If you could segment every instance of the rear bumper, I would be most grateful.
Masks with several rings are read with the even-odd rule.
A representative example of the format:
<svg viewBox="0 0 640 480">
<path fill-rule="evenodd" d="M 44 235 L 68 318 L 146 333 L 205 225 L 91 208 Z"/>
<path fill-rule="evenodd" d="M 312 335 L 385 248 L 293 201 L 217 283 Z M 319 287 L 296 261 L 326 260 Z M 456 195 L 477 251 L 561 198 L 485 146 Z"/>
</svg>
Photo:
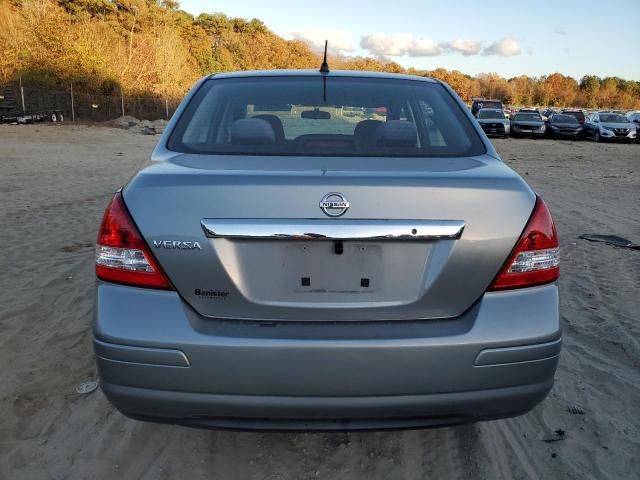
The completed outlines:
<svg viewBox="0 0 640 480">
<path fill-rule="evenodd" d="M 462 317 L 448 320 L 319 323 L 313 322 L 266 323 L 205 319 L 194 312 L 173 292 L 162 292 L 98 283 L 94 343 L 103 392 L 118 409 L 131 417 L 221 428 L 331 430 L 423 427 L 518 415 L 531 409 L 545 397 L 552 385 L 560 348 L 557 286 L 551 285 L 516 291 L 487 294 Z"/>
<path fill-rule="evenodd" d="M 240 430 L 297 430 L 310 431 L 402 429 L 441 426 L 514 416 L 524 414 L 545 398 L 552 386 L 552 379 L 542 383 L 479 391 L 420 395 L 351 397 L 299 397 L 235 395 L 222 395 L 146 389 L 103 383 L 101 388 L 111 402 L 124 414 L 134 419 L 179 424 L 187 426 Z"/>
</svg>

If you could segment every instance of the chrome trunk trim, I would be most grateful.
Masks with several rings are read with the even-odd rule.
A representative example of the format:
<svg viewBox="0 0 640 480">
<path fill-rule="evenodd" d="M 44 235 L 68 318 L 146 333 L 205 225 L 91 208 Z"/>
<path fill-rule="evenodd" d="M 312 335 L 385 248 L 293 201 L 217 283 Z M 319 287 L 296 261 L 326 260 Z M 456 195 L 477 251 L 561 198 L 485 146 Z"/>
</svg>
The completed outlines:
<svg viewBox="0 0 640 480">
<path fill-rule="evenodd" d="M 270 219 L 202 219 L 201 224 L 207 237 L 214 238 L 281 240 L 412 240 L 456 239 L 460 237 L 465 225 L 461 220 L 322 220 Z"/>
</svg>

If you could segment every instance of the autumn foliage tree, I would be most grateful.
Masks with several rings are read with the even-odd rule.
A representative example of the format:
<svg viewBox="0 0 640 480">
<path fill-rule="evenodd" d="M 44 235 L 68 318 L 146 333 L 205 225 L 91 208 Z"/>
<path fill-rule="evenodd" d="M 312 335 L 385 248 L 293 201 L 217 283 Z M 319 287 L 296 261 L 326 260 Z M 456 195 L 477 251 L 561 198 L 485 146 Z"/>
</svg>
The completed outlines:
<svg viewBox="0 0 640 480">
<path fill-rule="evenodd" d="M 203 13 L 196 17 L 181 10 L 176 0 L 0 0 L 0 85 L 21 78 L 24 83 L 49 88 L 61 88 L 73 81 L 75 90 L 104 94 L 149 95 L 179 99 L 197 79 L 209 73 L 236 70 L 287 68 L 317 68 L 320 62 L 319 54 L 302 41 L 282 39 L 258 19 L 231 18 L 221 13 Z M 559 73 L 537 78 L 522 76 L 506 79 L 495 73 L 485 73 L 473 77 L 456 70 L 437 69 L 426 71 L 405 68 L 393 61 L 375 58 L 334 55 L 330 60 L 332 68 L 403 73 L 433 77 L 450 84 L 466 102 L 477 96 L 497 97 L 513 105 L 578 106 L 593 108 L 640 108 L 640 83 L 613 77 L 605 78 L 589 75 L 577 80 Z"/>
</svg>

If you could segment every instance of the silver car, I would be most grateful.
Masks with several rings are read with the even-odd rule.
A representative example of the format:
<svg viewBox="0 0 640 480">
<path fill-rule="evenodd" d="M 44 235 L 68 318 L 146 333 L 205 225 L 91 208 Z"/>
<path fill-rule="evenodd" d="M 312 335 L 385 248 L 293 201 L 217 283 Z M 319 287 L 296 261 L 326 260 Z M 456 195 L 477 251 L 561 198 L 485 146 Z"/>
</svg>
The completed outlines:
<svg viewBox="0 0 640 480">
<path fill-rule="evenodd" d="M 623 115 L 615 112 L 599 112 L 590 114 L 586 119 L 584 125 L 584 134 L 590 136 L 594 142 L 611 141 L 619 141 L 633 143 L 636 139 L 637 132 L 635 123 Z"/>
<path fill-rule="evenodd" d="M 477 120 L 487 136 L 497 136 L 508 137 L 510 133 L 510 120 L 505 115 L 503 109 L 489 109 L 483 108 L 478 111 Z"/>
<path fill-rule="evenodd" d="M 150 164 L 135 175 L 108 205 L 98 235 L 96 258 L 97 290 L 93 333 L 102 390 L 119 411 L 132 418 L 218 428 L 308 430 L 410 428 L 522 415 L 543 400 L 552 387 L 561 344 L 558 304 L 559 246 L 557 232 L 547 206 L 520 177 L 504 164 L 463 103 L 447 85 L 429 78 L 361 72 L 270 71 L 218 74 L 201 79 L 183 101 L 153 152 Z"/>
</svg>

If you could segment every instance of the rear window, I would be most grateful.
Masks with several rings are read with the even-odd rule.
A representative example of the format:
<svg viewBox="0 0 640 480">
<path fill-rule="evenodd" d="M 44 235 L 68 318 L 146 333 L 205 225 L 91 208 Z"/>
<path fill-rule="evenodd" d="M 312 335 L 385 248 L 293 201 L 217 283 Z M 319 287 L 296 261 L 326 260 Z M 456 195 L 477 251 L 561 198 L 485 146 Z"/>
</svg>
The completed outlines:
<svg viewBox="0 0 640 480">
<path fill-rule="evenodd" d="M 206 81 L 194 96 L 178 121 L 169 139 L 168 148 L 177 152 L 216 154 L 315 156 L 423 156 L 470 156 L 485 153 L 485 147 L 465 112 L 442 85 L 435 83 L 395 79 L 348 77 L 316 76 L 257 77 L 213 79 Z"/>
<path fill-rule="evenodd" d="M 473 106 L 476 110 L 485 109 L 502 109 L 502 103 L 498 101 L 474 101 Z"/>
<path fill-rule="evenodd" d="M 577 111 L 565 111 L 561 113 L 573 116 L 574 117 L 579 121 L 583 121 L 585 120 L 585 116 L 583 112 Z"/>
</svg>

